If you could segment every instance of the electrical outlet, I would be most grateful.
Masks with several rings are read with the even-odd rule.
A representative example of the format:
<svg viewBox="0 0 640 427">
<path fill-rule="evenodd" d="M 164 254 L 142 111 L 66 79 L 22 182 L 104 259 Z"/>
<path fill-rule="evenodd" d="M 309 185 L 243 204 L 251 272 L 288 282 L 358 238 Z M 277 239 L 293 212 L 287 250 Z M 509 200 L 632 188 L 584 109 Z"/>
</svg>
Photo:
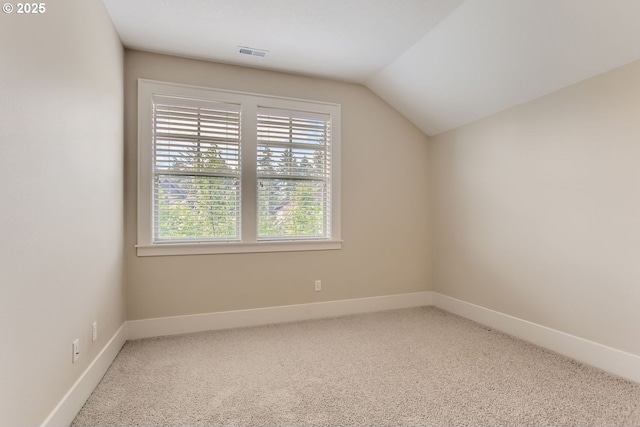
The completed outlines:
<svg viewBox="0 0 640 427">
<path fill-rule="evenodd" d="M 315 283 L 315 291 L 321 291 L 321 280 L 316 280 Z"/>
<path fill-rule="evenodd" d="M 96 321 L 92 323 L 92 342 L 94 342 L 97 340 L 98 336 L 98 325 L 97 321 Z"/>
<path fill-rule="evenodd" d="M 72 358 L 72 363 L 75 363 L 78 359 L 80 355 L 79 343 L 79 339 L 77 339 L 73 341 L 72 346 L 73 357 Z"/>
</svg>

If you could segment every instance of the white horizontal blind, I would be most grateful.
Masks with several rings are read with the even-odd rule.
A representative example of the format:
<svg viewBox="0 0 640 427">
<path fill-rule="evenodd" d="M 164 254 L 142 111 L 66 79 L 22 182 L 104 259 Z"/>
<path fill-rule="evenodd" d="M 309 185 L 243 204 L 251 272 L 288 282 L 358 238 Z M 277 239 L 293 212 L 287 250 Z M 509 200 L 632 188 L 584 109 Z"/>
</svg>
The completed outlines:
<svg viewBox="0 0 640 427">
<path fill-rule="evenodd" d="M 155 95 L 153 99 L 153 165 L 154 169 L 153 208 L 153 239 L 155 243 L 188 241 L 219 241 L 240 240 L 240 106 L 226 103 Z"/>
<path fill-rule="evenodd" d="M 258 240 L 323 239 L 330 238 L 331 219 L 331 115 L 323 114 L 259 107 L 257 120 Z"/>
</svg>

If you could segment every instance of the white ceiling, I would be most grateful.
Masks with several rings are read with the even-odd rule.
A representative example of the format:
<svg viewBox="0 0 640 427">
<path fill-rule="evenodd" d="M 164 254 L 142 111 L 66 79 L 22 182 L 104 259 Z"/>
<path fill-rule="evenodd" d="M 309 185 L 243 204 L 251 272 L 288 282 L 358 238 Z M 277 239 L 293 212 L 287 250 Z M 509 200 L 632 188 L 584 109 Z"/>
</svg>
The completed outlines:
<svg viewBox="0 0 640 427">
<path fill-rule="evenodd" d="M 498 112 L 636 60 L 640 59 L 640 0 L 467 0 L 447 18 L 382 71 L 366 81 L 367 86 L 392 105 L 429 135 L 437 134 Z"/>
<path fill-rule="evenodd" d="M 365 84 L 429 135 L 441 133 L 633 61 L 640 58 L 640 0 L 103 0 L 125 46 L 136 49 L 356 82 Z M 246 46 L 270 51 L 265 58 L 240 55 L 236 46 Z"/>
<path fill-rule="evenodd" d="M 360 83 L 384 67 L 411 46 L 460 4 L 464 0 L 104 0 L 108 10 L 125 46 L 137 49 L 302 74 L 320 76 Z M 237 46 L 246 46 L 270 51 L 265 59 L 238 54 Z"/>
</svg>

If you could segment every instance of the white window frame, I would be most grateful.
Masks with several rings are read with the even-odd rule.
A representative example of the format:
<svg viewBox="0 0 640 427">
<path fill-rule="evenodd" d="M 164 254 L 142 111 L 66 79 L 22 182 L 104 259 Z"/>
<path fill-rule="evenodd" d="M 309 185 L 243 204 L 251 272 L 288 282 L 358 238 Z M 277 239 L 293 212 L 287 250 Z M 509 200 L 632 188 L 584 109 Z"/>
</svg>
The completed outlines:
<svg viewBox="0 0 640 427">
<path fill-rule="evenodd" d="M 225 90 L 139 79 L 138 84 L 138 177 L 137 256 L 187 255 L 232 253 L 331 250 L 341 249 L 341 185 L 340 181 L 341 159 L 341 106 L 337 104 Z M 214 242 L 208 241 L 183 243 L 153 242 L 153 202 L 152 103 L 154 95 L 160 95 L 241 104 L 241 241 Z M 330 237 L 326 238 L 291 240 L 257 241 L 257 138 L 256 123 L 258 106 L 272 108 L 326 114 L 331 116 L 331 227 Z"/>
</svg>

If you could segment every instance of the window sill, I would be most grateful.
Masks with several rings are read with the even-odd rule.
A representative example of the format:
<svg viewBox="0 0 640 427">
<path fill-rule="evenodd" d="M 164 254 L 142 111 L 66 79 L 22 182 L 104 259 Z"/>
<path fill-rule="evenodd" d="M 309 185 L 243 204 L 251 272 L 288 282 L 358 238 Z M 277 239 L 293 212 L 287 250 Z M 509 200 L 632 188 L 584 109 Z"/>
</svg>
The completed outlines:
<svg viewBox="0 0 640 427">
<path fill-rule="evenodd" d="M 209 242 L 197 243 L 164 244 L 144 245 L 137 245 L 137 256 L 141 257 L 152 256 L 168 256 L 191 255 L 220 254 L 255 253 L 274 252 L 286 252 L 330 250 L 338 250 L 342 248 L 342 240 L 313 240 L 309 241 L 302 240 L 296 241 L 242 243 L 213 243 Z"/>
</svg>

